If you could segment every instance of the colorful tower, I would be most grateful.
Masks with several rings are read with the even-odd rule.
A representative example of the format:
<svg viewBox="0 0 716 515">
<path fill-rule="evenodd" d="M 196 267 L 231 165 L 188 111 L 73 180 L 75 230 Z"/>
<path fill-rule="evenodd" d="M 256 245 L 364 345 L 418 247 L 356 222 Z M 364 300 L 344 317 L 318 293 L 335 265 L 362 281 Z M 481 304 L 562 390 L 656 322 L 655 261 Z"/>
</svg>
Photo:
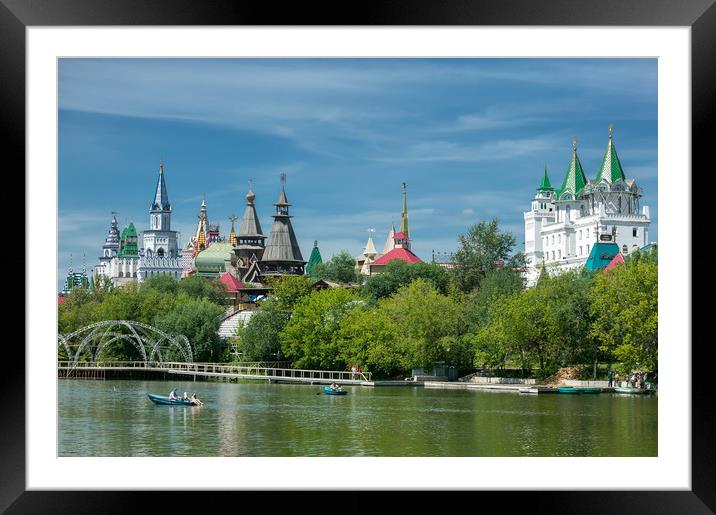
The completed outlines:
<svg viewBox="0 0 716 515">
<path fill-rule="evenodd" d="M 208 245 L 208 221 L 207 208 L 204 194 L 202 201 L 200 212 L 198 216 L 198 222 L 196 231 L 193 239 L 194 255 L 206 249 Z"/>
<path fill-rule="evenodd" d="M 233 246 L 231 247 L 236 247 L 238 243 L 238 239 L 237 239 L 235 231 L 234 226 L 235 221 L 239 218 L 233 214 L 228 217 L 228 219 L 231 223 L 231 227 L 229 237 L 229 243 Z"/>
</svg>

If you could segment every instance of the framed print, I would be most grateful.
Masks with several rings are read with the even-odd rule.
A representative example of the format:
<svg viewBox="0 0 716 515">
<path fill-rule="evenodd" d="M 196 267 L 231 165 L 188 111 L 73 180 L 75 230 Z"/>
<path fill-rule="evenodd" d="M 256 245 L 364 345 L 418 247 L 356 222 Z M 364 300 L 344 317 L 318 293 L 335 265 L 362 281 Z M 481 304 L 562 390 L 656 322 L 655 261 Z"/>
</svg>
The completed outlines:
<svg viewBox="0 0 716 515">
<path fill-rule="evenodd" d="M 255 490 L 450 491 L 515 498 L 540 511 L 558 503 L 572 513 L 604 512 L 612 507 L 709 514 L 714 508 L 713 403 L 708 399 L 709 347 L 693 336 L 691 277 L 702 270 L 691 242 L 698 231 L 692 196 L 696 167 L 708 169 L 706 133 L 712 123 L 716 8 L 707 1 L 686 6 L 583 2 L 540 5 L 515 0 L 499 6 L 401 4 L 367 7 L 349 21 L 329 11 L 269 13 L 228 4 L 161 3 L 139 10 L 117 1 L 103 11 L 83 1 L 26 3 L 3 0 L 0 103 L 9 178 L 9 227 L 23 222 L 24 248 L 8 235 L 8 275 L 25 283 L 25 346 L 7 344 L 2 393 L 6 407 L 7 449 L 2 463 L 2 505 L 10 513 L 53 511 L 119 511 L 142 498 L 191 491 L 187 507 L 219 489 L 246 495 Z M 25 215 L 15 204 L 25 191 Z"/>
</svg>

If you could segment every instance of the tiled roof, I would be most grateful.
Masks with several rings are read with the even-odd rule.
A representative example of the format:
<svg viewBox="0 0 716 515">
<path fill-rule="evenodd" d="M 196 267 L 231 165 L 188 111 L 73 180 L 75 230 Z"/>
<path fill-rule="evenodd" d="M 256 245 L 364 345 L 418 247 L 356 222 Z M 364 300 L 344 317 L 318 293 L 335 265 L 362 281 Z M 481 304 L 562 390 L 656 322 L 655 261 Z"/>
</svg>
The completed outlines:
<svg viewBox="0 0 716 515">
<path fill-rule="evenodd" d="M 235 293 L 239 291 L 245 287 L 244 284 L 232 275 L 230 273 L 226 272 L 219 277 L 219 281 L 221 282 L 225 289 L 227 293 Z"/>
<path fill-rule="evenodd" d="M 371 264 L 378 265 L 384 265 L 394 260 L 399 260 L 404 261 L 411 264 L 414 263 L 421 262 L 420 258 L 413 254 L 409 249 L 401 248 L 395 248 L 390 251 L 382 256 Z"/>
<path fill-rule="evenodd" d="M 625 261 L 623 255 L 620 253 L 614 257 L 604 269 L 605 270 L 609 270 L 619 265 L 624 264 Z"/>
</svg>

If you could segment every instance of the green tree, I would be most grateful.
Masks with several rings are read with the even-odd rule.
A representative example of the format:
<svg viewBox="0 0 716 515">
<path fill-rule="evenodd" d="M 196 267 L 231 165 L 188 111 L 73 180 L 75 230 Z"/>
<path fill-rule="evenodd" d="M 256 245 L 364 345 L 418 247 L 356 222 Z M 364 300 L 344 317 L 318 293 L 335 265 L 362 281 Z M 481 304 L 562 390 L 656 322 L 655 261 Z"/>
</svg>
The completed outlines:
<svg viewBox="0 0 716 515">
<path fill-rule="evenodd" d="M 355 268 L 356 262 L 349 252 L 344 250 L 337 254 L 332 256 L 329 261 L 316 264 L 311 271 L 311 277 L 318 279 L 324 279 L 344 283 L 350 283 L 358 281 L 358 275 Z"/>
<path fill-rule="evenodd" d="M 409 285 L 399 290 L 396 294 L 381 302 L 380 309 L 384 311 L 388 319 L 393 320 L 395 325 L 395 344 L 400 357 L 400 364 L 405 371 L 415 367 L 429 367 L 437 362 L 444 362 L 449 365 L 463 365 L 463 363 L 455 363 L 450 360 L 463 354 L 461 347 L 467 344 L 463 339 L 466 327 L 461 311 L 452 298 L 441 294 L 425 279 L 419 277 Z"/>
<path fill-rule="evenodd" d="M 309 277 L 303 276 L 286 276 L 270 279 L 267 284 L 272 288 L 270 297 L 272 302 L 276 303 L 278 308 L 290 315 L 295 305 L 304 297 L 310 294 L 314 291 L 313 285 L 315 281 Z"/>
<path fill-rule="evenodd" d="M 399 260 L 390 261 L 381 273 L 370 277 L 363 286 L 363 292 L 369 297 L 375 300 L 388 297 L 396 292 L 402 287 L 409 285 L 416 279 L 421 278 L 427 281 L 442 294 L 448 294 L 450 279 L 449 273 L 442 267 L 436 264 L 420 263 L 409 264 Z"/>
<path fill-rule="evenodd" d="M 155 290 L 162 293 L 168 293 L 176 295 L 180 290 L 180 282 L 169 276 L 164 274 L 158 275 L 148 279 L 143 282 L 140 287 L 140 291 L 143 292 L 149 290 Z M 182 288 L 182 291 L 186 291 L 186 288 Z M 195 282 L 199 282 L 194 280 Z"/>
<path fill-rule="evenodd" d="M 386 311 L 376 306 L 359 305 L 347 314 L 341 323 L 337 337 L 342 360 L 346 363 L 371 372 L 377 377 L 393 377 L 403 371 L 401 355 L 395 344 L 396 334 L 396 322 L 389 317 Z"/>
<path fill-rule="evenodd" d="M 639 365 L 649 370 L 656 370 L 658 366 L 658 263 L 647 260 L 628 260 L 625 264 L 595 276 L 593 286 L 589 295 L 594 322 L 591 327 L 591 334 L 599 343 L 603 351 L 613 353 L 614 358 L 622 363 L 622 372 L 629 372 Z"/>
<path fill-rule="evenodd" d="M 278 304 L 273 302 L 266 302 L 249 320 L 247 324 L 238 330 L 238 349 L 242 354 L 241 361 L 264 361 L 276 359 L 280 350 L 280 334 L 289 319 L 289 314 L 279 308 Z"/>
<path fill-rule="evenodd" d="M 223 309 L 207 299 L 193 299 L 185 296 L 171 311 L 156 319 L 156 326 L 170 334 L 181 334 L 187 337 L 192 347 L 194 361 L 201 362 L 213 362 L 220 360 L 223 343 L 217 333 L 220 323 L 219 316 L 223 313 Z M 174 354 L 173 359 L 180 359 L 178 354 Z"/>
<path fill-rule="evenodd" d="M 455 254 L 454 259 L 456 266 L 453 270 L 453 277 L 458 288 L 463 291 L 468 292 L 478 287 L 487 274 L 495 268 L 497 262 L 504 262 L 504 266 L 511 268 L 522 266 L 524 262 L 524 256 L 520 253 L 510 257 L 516 241 L 512 233 L 500 231 L 497 219 L 493 219 L 489 222 L 484 221 L 469 227 L 467 234 L 458 236 L 459 247 Z"/>
<path fill-rule="evenodd" d="M 182 279 L 177 284 L 178 286 L 177 293 L 184 292 L 191 298 L 196 299 L 207 299 L 215 304 L 222 305 L 226 303 L 226 297 L 225 290 L 221 283 L 216 279 L 212 279 L 196 275 Z M 169 285 L 162 282 L 162 286 Z"/>
<path fill-rule="evenodd" d="M 459 302 L 465 306 L 469 329 L 473 334 L 482 326 L 488 323 L 490 308 L 498 299 L 504 296 L 508 296 L 523 290 L 524 281 L 519 273 L 510 268 L 499 268 L 488 271 L 478 288 L 474 290 L 465 298 Z"/>
<path fill-rule="evenodd" d="M 337 336 L 341 323 L 348 313 L 361 302 L 353 291 L 342 288 L 331 288 L 314 292 L 300 300 L 295 306 L 290 320 L 281 333 L 281 346 L 283 354 L 293 362 L 293 366 L 297 368 L 341 369 L 345 367 Z"/>
</svg>

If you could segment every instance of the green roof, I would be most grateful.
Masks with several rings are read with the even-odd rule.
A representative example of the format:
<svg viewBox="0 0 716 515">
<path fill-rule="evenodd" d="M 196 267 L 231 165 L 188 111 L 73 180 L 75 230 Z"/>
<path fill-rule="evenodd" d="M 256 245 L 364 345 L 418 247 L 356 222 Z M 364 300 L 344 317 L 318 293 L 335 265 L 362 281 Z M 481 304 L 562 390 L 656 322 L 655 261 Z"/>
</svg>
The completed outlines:
<svg viewBox="0 0 716 515">
<path fill-rule="evenodd" d="M 544 174 L 540 185 L 538 189 L 538 191 L 553 191 L 554 189 L 552 187 L 548 177 L 547 170 L 545 166 Z"/>
<path fill-rule="evenodd" d="M 197 271 L 200 275 L 217 275 L 225 271 L 225 261 L 230 260 L 234 253 L 232 245 L 227 242 L 215 242 L 210 244 L 207 248 L 196 255 L 195 260 L 195 264 Z"/>
<path fill-rule="evenodd" d="M 125 257 L 138 257 L 138 246 L 137 231 L 132 221 L 123 230 L 120 237 L 120 243 L 118 257 L 124 258 Z"/>
<path fill-rule="evenodd" d="M 317 241 L 314 241 L 314 246 L 305 269 L 307 275 L 310 275 L 312 270 L 314 266 L 322 262 L 322 259 L 317 245 Z"/>
<path fill-rule="evenodd" d="M 588 182 L 585 175 L 580 161 L 577 155 L 576 142 L 573 151 L 572 160 L 571 160 L 563 182 L 561 188 L 555 192 L 558 199 L 564 192 L 568 191 L 577 197 Z"/>
<path fill-rule="evenodd" d="M 608 146 L 606 151 L 596 179 L 597 184 L 598 183 L 603 180 L 605 180 L 610 183 L 626 179 L 615 148 L 612 140 L 611 127 Z"/>
<path fill-rule="evenodd" d="M 607 266 L 619 252 L 619 245 L 613 242 L 597 242 L 592 248 L 584 267 L 588 270 L 600 270 Z"/>
</svg>

